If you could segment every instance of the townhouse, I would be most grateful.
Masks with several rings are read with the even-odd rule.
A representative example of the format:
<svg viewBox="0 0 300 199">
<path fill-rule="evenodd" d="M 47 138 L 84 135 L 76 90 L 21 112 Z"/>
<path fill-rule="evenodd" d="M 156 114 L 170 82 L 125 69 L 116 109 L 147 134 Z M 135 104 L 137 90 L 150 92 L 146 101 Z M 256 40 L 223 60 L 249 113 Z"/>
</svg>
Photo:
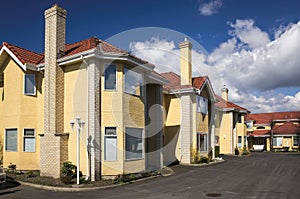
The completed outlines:
<svg viewBox="0 0 300 199">
<path fill-rule="evenodd" d="M 164 135 L 164 146 L 165 156 L 164 160 L 167 165 L 175 161 L 188 164 L 192 162 L 196 154 L 200 154 L 202 156 L 207 156 L 210 151 L 214 158 L 214 144 L 215 140 L 214 127 L 214 103 L 215 99 L 213 90 L 209 78 L 206 76 L 192 77 L 192 58 L 191 54 L 192 44 L 186 37 L 179 45 L 180 53 L 180 75 L 173 72 L 162 73 L 161 75 L 170 82 L 163 86 L 163 107 L 165 108 Z"/>
<path fill-rule="evenodd" d="M 216 145 L 219 146 L 219 150 L 220 154 L 235 154 L 235 148 L 241 150 L 248 145 L 247 140 L 247 132 L 245 122 L 245 116 L 251 112 L 246 109 L 240 106 L 229 101 L 228 100 L 228 95 L 229 89 L 224 87 L 221 91 L 222 97 L 216 95 L 215 111 L 216 111 L 215 129 L 216 137 Z"/>
<path fill-rule="evenodd" d="M 246 119 L 247 127 L 247 131 L 249 139 L 249 147 L 254 150 L 264 150 L 271 151 L 269 150 L 278 151 L 292 151 L 299 150 L 300 138 L 300 111 L 294 111 L 292 112 L 277 112 L 265 113 L 251 114 L 247 115 Z"/>
<path fill-rule="evenodd" d="M 133 173 L 161 168 L 163 166 L 162 157 L 163 131 L 162 108 L 150 109 L 154 105 L 162 106 L 162 85 L 168 82 L 163 77 L 153 71 L 154 65 L 138 58 L 121 49 L 94 37 L 71 44 L 65 44 L 66 20 L 66 11 L 58 5 L 54 5 L 45 11 L 45 54 L 40 54 L 6 43 L 0 46 L 0 72 L 1 76 L 0 91 L 1 95 L 0 108 L 0 124 L 1 140 L 4 144 L 3 157 L 3 165 L 6 169 L 10 164 L 16 164 L 18 170 L 40 170 L 41 175 L 59 177 L 62 163 L 68 160 L 75 164 L 77 159 L 76 148 L 76 140 L 79 140 L 80 152 L 80 169 L 90 180 L 97 180 L 104 176 L 111 176 L 124 173 Z M 80 123 L 80 138 L 76 134 L 77 124 Z"/>
</svg>

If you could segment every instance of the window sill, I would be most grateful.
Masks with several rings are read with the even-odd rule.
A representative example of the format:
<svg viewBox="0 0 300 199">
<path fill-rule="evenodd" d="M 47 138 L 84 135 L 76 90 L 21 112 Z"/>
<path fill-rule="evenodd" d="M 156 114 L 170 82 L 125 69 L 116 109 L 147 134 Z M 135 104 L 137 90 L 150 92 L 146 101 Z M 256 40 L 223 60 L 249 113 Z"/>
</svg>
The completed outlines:
<svg viewBox="0 0 300 199">
<path fill-rule="evenodd" d="M 146 158 L 136 158 L 132 159 L 125 159 L 126 162 L 137 161 L 144 160 Z"/>
</svg>

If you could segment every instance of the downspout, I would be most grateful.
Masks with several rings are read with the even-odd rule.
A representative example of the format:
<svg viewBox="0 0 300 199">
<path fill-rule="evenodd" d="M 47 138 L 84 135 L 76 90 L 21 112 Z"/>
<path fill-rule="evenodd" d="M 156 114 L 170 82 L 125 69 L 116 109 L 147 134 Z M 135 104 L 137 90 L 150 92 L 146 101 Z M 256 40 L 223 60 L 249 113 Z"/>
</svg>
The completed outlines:
<svg viewBox="0 0 300 199">
<path fill-rule="evenodd" d="M 230 134 L 230 150 L 232 155 L 233 153 L 233 141 L 232 139 L 233 135 L 232 137 L 233 131 L 233 122 L 234 124 L 233 117 L 233 112 L 230 113 L 231 119 Z"/>
<path fill-rule="evenodd" d="M 89 150 L 90 152 L 90 146 L 92 146 L 88 143 L 90 142 L 89 135 L 90 137 L 89 130 L 89 99 L 89 78 L 88 67 L 88 63 L 87 65 L 85 58 L 84 60 L 82 55 L 81 58 L 86 65 L 87 66 L 86 70 L 87 74 L 87 97 L 86 95 L 87 101 L 87 113 L 86 117 L 87 119 L 87 123 L 86 144 L 86 166 L 87 168 L 85 180 L 89 180 L 90 178 L 90 155 Z"/>
</svg>

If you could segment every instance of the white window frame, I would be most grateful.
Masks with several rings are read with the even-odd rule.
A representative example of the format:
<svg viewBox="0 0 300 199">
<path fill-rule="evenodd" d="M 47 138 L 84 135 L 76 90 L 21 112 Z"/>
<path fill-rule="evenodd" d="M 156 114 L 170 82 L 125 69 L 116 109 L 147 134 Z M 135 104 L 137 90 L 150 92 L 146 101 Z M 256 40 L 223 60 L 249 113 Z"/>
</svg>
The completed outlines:
<svg viewBox="0 0 300 199">
<path fill-rule="evenodd" d="M 135 160 L 140 160 L 144 159 L 145 147 L 144 129 L 143 128 L 129 127 L 125 127 L 125 145 L 124 149 L 125 148 L 124 152 L 125 154 L 124 153 L 125 160 L 130 160 L 128 161 Z M 129 129 L 137 129 L 141 130 L 142 134 L 141 136 L 142 142 L 142 150 L 141 157 L 133 158 L 128 158 L 126 155 L 127 150 L 126 152 L 127 144 L 126 146 L 127 141 L 126 138 L 127 134 L 127 130 Z M 133 137 L 135 136 L 130 135 Z"/>
<path fill-rule="evenodd" d="M 138 96 L 142 96 L 142 87 L 144 79 L 143 74 L 131 69 L 125 66 L 124 69 L 124 76 L 123 74 L 124 78 L 123 77 L 124 81 L 124 92 L 128 94 Z M 139 86 L 140 92 L 139 94 L 138 94 L 131 92 L 127 90 L 126 89 L 126 70 L 129 71 L 130 71 L 139 75 L 140 75 L 141 79 L 141 82 L 137 82 L 141 84 Z M 136 88 L 135 91 L 137 90 Z"/>
<path fill-rule="evenodd" d="M 33 96 L 37 95 L 36 94 L 36 78 L 35 74 L 24 74 L 24 82 L 23 80 L 24 86 L 24 95 Z M 26 90 L 26 78 L 27 76 L 31 76 L 34 77 L 34 84 L 33 82 L 34 86 L 34 92 L 32 93 L 27 93 Z"/>
<path fill-rule="evenodd" d="M 273 147 L 282 147 L 283 145 L 283 137 L 281 136 L 277 136 L 279 137 L 273 137 L 272 143 L 273 141 Z M 281 145 L 278 145 L 278 138 L 280 140 L 281 138 Z M 276 146 L 274 143 L 274 139 L 276 139 Z"/>
<path fill-rule="evenodd" d="M 104 160 L 107 161 L 117 161 L 118 159 L 118 144 L 117 127 L 113 126 L 107 126 L 106 128 L 105 126 L 104 133 Z M 112 138 L 116 139 L 116 153 L 115 155 L 116 159 L 108 159 L 107 156 L 106 143 L 106 139 L 109 139 L 107 138 Z M 115 130 L 115 135 L 107 135 L 106 132 L 107 129 L 111 129 L 114 128 Z"/>
<path fill-rule="evenodd" d="M 209 110 L 209 103 L 208 99 L 199 95 L 196 95 L 196 100 L 197 108 L 196 108 L 198 113 L 201 113 L 207 115 L 209 111 L 208 108 Z M 206 110 L 203 110 L 204 109 Z"/>
<path fill-rule="evenodd" d="M 238 136 L 238 142 L 237 143 L 238 148 L 242 148 L 242 143 L 243 142 L 242 139 L 244 138 L 242 136 Z M 241 139 L 239 140 L 239 138 Z M 240 142 L 239 142 L 240 141 Z"/>
<path fill-rule="evenodd" d="M 23 152 L 30 153 L 35 153 L 36 151 L 36 132 L 34 128 L 24 128 L 23 133 Z M 26 142 L 25 144 L 26 140 L 25 142 L 26 139 L 34 139 L 34 150 L 28 151 L 26 149 Z M 28 130 L 33 130 L 34 134 L 33 136 L 31 135 L 25 135 L 25 131 Z"/>
<path fill-rule="evenodd" d="M 208 133 L 202 132 L 197 132 L 197 136 L 196 134 L 198 152 L 203 153 L 205 153 L 209 151 L 209 146 L 208 137 Z M 204 135 L 204 149 L 205 150 L 201 151 L 201 144 L 200 139 L 201 141 L 201 135 Z M 206 147 L 206 151 L 205 149 Z"/>
<path fill-rule="evenodd" d="M 103 75 L 104 77 L 104 90 L 107 91 L 117 91 L 117 85 L 118 87 L 117 82 L 118 82 L 117 71 L 117 64 L 105 64 L 104 69 Z M 113 65 L 115 68 L 115 88 L 106 88 L 106 70 L 108 67 L 112 67 Z"/>
<path fill-rule="evenodd" d="M 296 147 L 300 145 L 300 134 L 299 136 L 297 135 L 295 136 L 293 136 L 293 147 Z M 295 145 L 295 140 L 298 140 L 298 145 Z"/>
<path fill-rule="evenodd" d="M 10 152 L 18 152 L 18 129 L 16 128 L 8 128 L 6 129 L 5 130 L 5 151 Z M 7 147 L 7 130 L 16 130 L 17 134 L 16 143 L 16 150 L 8 150 Z"/>
</svg>

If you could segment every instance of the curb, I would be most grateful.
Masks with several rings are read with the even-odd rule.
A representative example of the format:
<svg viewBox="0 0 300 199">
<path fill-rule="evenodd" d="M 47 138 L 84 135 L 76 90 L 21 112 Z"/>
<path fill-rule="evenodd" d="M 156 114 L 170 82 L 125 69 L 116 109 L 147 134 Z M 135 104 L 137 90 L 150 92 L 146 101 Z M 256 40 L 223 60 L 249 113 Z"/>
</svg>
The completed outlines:
<svg viewBox="0 0 300 199">
<path fill-rule="evenodd" d="M 129 182 L 125 183 L 116 184 L 114 185 L 110 185 L 99 187 L 79 187 L 81 188 L 73 187 L 59 187 L 44 185 L 40 185 L 26 182 L 18 181 L 21 185 L 29 186 L 35 188 L 47 190 L 57 192 L 75 192 L 88 191 L 92 191 L 96 190 L 107 189 L 122 186 L 127 184 L 131 184 Z"/>
<path fill-rule="evenodd" d="M 162 175 L 152 176 L 135 180 L 129 182 L 125 182 L 118 184 L 109 185 L 105 186 L 91 187 L 80 187 L 80 184 L 79 187 L 59 187 L 44 185 L 40 185 L 26 182 L 20 181 L 16 181 L 22 185 L 29 186 L 35 188 L 47 190 L 57 192 L 75 192 L 92 191 L 106 189 L 114 188 L 117 187 L 134 183 L 148 180 L 162 176 L 161 177 L 169 176 L 174 174 L 174 171 L 173 173 L 166 175 Z"/>
<path fill-rule="evenodd" d="M 224 160 L 220 160 L 216 162 L 207 163 L 197 164 L 179 164 L 185 166 L 198 167 L 202 167 L 211 166 L 224 163 L 227 161 L 223 159 Z"/>
</svg>

